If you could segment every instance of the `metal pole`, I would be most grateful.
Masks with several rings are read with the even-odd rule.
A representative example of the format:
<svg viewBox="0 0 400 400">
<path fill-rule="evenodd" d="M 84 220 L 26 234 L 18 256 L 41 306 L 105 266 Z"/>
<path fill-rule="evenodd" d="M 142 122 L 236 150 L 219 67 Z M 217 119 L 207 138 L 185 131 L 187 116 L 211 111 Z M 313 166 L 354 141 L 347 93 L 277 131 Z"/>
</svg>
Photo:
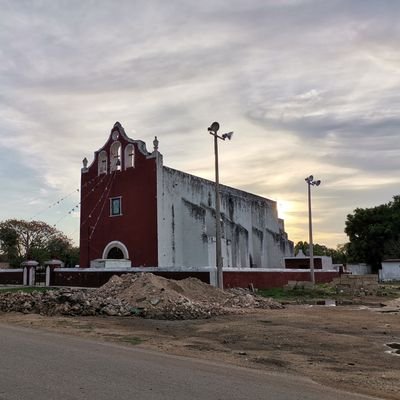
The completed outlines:
<svg viewBox="0 0 400 400">
<path fill-rule="evenodd" d="M 313 242 L 312 225 L 312 221 L 311 200 L 311 182 L 307 182 L 308 184 L 308 201 L 309 221 L 309 249 L 310 265 L 310 269 L 311 281 L 314 286 L 315 283 L 314 265 L 313 248 Z"/>
<path fill-rule="evenodd" d="M 217 278 L 217 284 L 218 288 L 223 289 L 223 272 L 222 267 L 221 244 L 221 227 L 220 204 L 219 179 L 218 153 L 218 139 L 217 134 L 218 133 L 214 132 L 214 142 L 215 164 L 215 198 L 216 203 L 215 207 L 216 211 L 216 256 Z"/>
<path fill-rule="evenodd" d="M 88 228 L 87 245 L 87 267 L 90 267 L 90 234 L 91 236 L 90 227 L 90 223 L 91 221 L 89 216 L 88 223 Z"/>
</svg>

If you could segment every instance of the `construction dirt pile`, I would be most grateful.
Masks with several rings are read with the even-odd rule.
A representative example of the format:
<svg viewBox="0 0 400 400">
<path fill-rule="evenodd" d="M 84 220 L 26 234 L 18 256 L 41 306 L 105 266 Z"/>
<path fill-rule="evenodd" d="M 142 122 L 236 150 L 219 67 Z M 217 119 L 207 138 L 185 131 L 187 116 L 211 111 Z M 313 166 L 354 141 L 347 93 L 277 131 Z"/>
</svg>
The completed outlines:
<svg viewBox="0 0 400 400">
<path fill-rule="evenodd" d="M 149 273 L 138 273 L 112 277 L 109 282 L 97 289 L 76 289 L 64 288 L 41 292 L 35 291 L 31 293 L 19 292 L 12 293 L 8 292 L 0 295 L 0 311 L 8 312 L 13 311 L 27 313 L 37 313 L 47 315 L 99 315 L 122 316 L 136 315 L 148 318 L 175 320 L 207 318 L 213 316 L 240 312 L 246 309 L 254 309 L 258 308 L 269 309 L 284 308 L 281 304 L 271 299 L 260 297 L 244 289 L 231 289 L 222 291 L 207 284 L 195 278 L 189 278 L 178 281 L 168 279 Z"/>
</svg>

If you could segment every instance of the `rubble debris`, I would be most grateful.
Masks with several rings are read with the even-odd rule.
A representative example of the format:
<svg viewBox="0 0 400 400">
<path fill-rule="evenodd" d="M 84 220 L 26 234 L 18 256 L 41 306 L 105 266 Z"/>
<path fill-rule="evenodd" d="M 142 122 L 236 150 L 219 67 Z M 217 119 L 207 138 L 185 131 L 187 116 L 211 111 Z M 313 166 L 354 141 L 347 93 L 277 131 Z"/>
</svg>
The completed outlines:
<svg viewBox="0 0 400 400">
<path fill-rule="evenodd" d="M 59 315 L 84 316 L 97 315 L 120 316 L 138 315 L 147 318 L 175 320 L 208 318 L 213 316 L 239 312 L 244 309 L 253 309 L 257 308 L 272 309 L 284 308 L 281 304 L 273 300 L 256 295 L 245 289 L 231 289 L 223 291 L 206 284 L 195 278 L 189 278 L 179 281 L 171 280 L 148 273 L 138 273 L 112 277 L 106 284 L 97 289 L 60 288 L 41 292 L 35 291 L 31 293 L 20 292 L 12 293 L 4 293 L 0 295 L 0 311 L 7 312 L 37 313 L 45 315 Z"/>
</svg>

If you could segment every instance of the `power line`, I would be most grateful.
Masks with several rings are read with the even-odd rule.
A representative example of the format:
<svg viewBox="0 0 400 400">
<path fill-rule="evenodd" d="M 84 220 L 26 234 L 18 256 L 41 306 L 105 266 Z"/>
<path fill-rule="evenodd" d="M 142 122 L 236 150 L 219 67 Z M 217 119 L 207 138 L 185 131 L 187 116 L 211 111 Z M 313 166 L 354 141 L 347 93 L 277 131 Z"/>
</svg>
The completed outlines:
<svg viewBox="0 0 400 400">
<path fill-rule="evenodd" d="M 74 193 L 79 192 L 79 189 L 75 189 L 67 195 L 54 202 L 44 209 L 43 209 L 30 218 L 28 219 L 31 221 L 32 221 L 39 215 L 60 204 L 61 203 L 66 199 L 74 194 Z"/>
<path fill-rule="evenodd" d="M 58 205 L 59 205 L 73 194 L 77 192 L 78 192 L 79 194 L 80 190 L 79 188 L 77 188 L 65 196 L 54 202 L 44 209 L 43 209 L 34 215 L 34 216 L 28 219 L 32 221 L 39 215 Z M 93 178 L 80 187 L 83 189 L 84 188 L 85 188 L 97 180 L 99 176 L 97 174 L 97 176 Z M 102 184 L 101 183 L 104 179 L 105 175 L 102 175 L 102 176 L 99 182 L 97 182 L 91 190 L 92 192 L 98 185 Z M 84 197 L 86 198 L 90 193 L 90 192 Z M 58 222 L 54 225 L 55 226 Z M 70 214 L 70 212 L 67 213 Z"/>
<path fill-rule="evenodd" d="M 97 207 L 101 202 L 103 198 L 105 195 L 105 191 L 103 191 L 96 203 L 88 214 L 88 217 L 82 222 L 81 222 L 80 226 L 84 225 L 88 220 L 88 219 L 92 217 L 92 215 Z M 109 186 L 114 175 L 112 173 L 110 176 L 109 174 L 109 179 L 105 186 L 104 190 L 106 190 L 107 190 L 108 186 Z M 81 203 L 82 205 L 83 201 L 83 199 Z M 88 195 L 91 194 L 90 192 Z M 86 198 L 88 197 L 87 195 Z"/>
<path fill-rule="evenodd" d="M 105 190 L 107 190 L 108 186 L 110 183 L 113 176 L 111 173 L 111 175 L 103 174 L 103 175 L 100 181 L 96 183 L 96 185 L 82 198 L 80 203 L 73 208 L 75 208 L 79 205 L 82 210 L 82 205 L 89 196 L 95 191 L 96 187 L 100 185 L 104 180 L 107 176 L 109 179 L 107 183 L 106 182 Z M 104 190 L 94 206 L 92 208 L 88 214 L 88 216 L 83 222 L 81 218 L 81 222 L 78 228 L 74 230 L 70 234 L 70 235 L 74 235 L 83 225 L 85 225 L 94 212 L 95 210 L 102 201 L 104 196 L 106 196 Z M 68 212 L 69 213 L 73 211 L 73 209 Z"/>
<path fill-rule="evenodd" d="M 75 212 L 75 209 L 79 209 L 79 207 L 81 203 L 82 202 L 80 202 L 76 204 L 73 208 L 69 210 L 67 214 L 64 214 L 60 219 L 59 217 L 59 221 L 58 219 L 54 225 L 53 223 L 53 227 L 56 227 L 60 221 L 61 221 L 69 215 L 71 215 L 74 210 Z"/>
<path fill-rule="evenodd" d="M 116 171 L 114 171 L 112 175 L 112 177 L 111 181 L 109 185 L 107 194 L 104 199 L 103 205 L 102 206 L 95 224 L 92 231 L 89 236 L 89 240 L 91 239 L 96 229 L 101 216 L 107 199 L 110 193 L 112 187 L 112 183 L 116 173 Z M 107 190 L 107 187 L 104 189 Z M 90 215 L 89 216 L 90 218 Z"/>
<path fill-rule="evenodd" d="M 79 203 L 78 203 L 64 215 L 53 225 L 54 227 L 62 220 L 69 215 L 70 215 L 76 210 L 74 209 L 79 209 L 80 205 L 91 195 L 91 193 L 95 191 L 96 187 L 100 185 L 103 181 L 105 179 L 106 175 L 103 175 L 100 181 L 96 183 L 92 189 L 83 197 Z M 81 187 L 83 187 L 87 186 L 86 184 Z M 90 180 L 93 181 L 93 180 L 94 179 Z"/>
</svg>

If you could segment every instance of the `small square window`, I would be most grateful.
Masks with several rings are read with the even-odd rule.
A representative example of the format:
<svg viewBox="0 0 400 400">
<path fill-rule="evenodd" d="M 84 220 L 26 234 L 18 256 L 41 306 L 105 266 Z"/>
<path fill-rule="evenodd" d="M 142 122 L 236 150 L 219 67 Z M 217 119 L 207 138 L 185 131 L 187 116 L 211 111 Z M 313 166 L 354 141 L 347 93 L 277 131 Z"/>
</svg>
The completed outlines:
<svg viewBox="0 0 400 400">
<path fill-rule="evenodd" d="M 122 215 L 121 201 L 121 197 L 117 197 L 115 198 L 111 198 L 110 201 L 110 216 L 117 216 Z"/>
</svg>

